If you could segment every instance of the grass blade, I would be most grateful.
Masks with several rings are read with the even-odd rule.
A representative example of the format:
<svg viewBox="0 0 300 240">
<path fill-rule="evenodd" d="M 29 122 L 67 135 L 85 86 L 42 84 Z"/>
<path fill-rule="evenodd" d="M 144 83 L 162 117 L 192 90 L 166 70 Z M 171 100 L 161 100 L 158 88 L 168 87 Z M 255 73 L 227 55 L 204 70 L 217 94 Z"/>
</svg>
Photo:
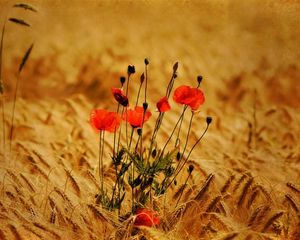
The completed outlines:
<svg viewBox="0 0 300 240">
<path fill-rule="evenodd" d="M 19 8 L 23 8 L 25 10 L 29 10 L 35 12 L 37 12 L 37 10 L 31 6 L 27 4 L 23 3 L 18 3 L 20 4 L 14 4 L 13 7 Z"/>
<path fill-rule="evenodd" d="M 9 18 L 9 21 L 14 22 L 14 23 L 29 27 L 31 26 L 28 24 L 28 23 L 21 19 L 13 18 Z"/>
<path fill-rule="evenodd" d="M 33 44 L 31 44 L 31 45 L 26 52 L 20 64 L 19 68 L 18 72 L 19 70 L 19 74 L 21 72 L 27 61 L 32 50 L 33 46 Z"/>
<path fill-rule="evenodd" d="M 0 92 L 2 95 L 4 90 L 3 89 L 2 72 L 2 62 L 3 46 L 4 37 L 5 27 L 5 22 L 2 29 L 2 32 L 0 46 Z"/>
</svg>

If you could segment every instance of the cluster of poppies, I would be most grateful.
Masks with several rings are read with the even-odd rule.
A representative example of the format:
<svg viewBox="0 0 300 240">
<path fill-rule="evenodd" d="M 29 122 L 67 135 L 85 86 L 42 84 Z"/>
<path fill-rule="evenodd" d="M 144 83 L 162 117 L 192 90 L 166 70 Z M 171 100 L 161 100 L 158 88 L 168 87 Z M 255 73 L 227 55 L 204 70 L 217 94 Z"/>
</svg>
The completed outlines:
<svg viewBox="0 0 300 240">
<path fill-rule="evenodd" d="M 141 83 L 136 102 L 134 105 L 129 103 L 128 92 L 128 87 L 131 74 L 135 73 L 135 66 L 128 65 L 128 75 L 126 91 L 124 93 L 123 86 L 125 82 L 125 77 L 120 78 L 122 88 L 112 88 L 112 94 L 114 98 L 118 103 L 116 112 L 112 112 L 102 109 L 93 109 L 90 116 L 90 125 L 98 132 L 100 132 L 100 142 L 99 149 L 102 145 L 102 150 L 99 156 L 99 163 L 100 181 L 102 182 L 101 195 L 104 191 L 103 186 L 103 155 L 104 131 L 114 133 L 114 144 L 113 159 L 117 159 L 118 149 L 115 153 L 115 147 L 116 133 L 122 122 L 126 121 L 126 140 L 127 138 L 127 125 L 132 126 L 132 133 L 136 128 L 141 135 L 144 123 L 148 121 L 152 115 L 151 111 L 148 108 L 148 103 L 146 102 L 147 82 L 147 68 L 145 68 L 146 74 L 141 76 Z M 184 105 L 183 112 L 180 117 L 162 151 L 163 152 L 179 123 L 183 119 L 183 115 L 188 106 L 192 111 L 193 115 L 205 101 L 204 93 L 199 88 L 202 78 L 200 75 L 197 79 L 198 83 L 197 87 L 192 87 L 184 85 L 177 87 L 174 92 L 173 97 L 174 102 Z M 173 67 L 173 74 L 165 95 L 156 104 L 158 114 L 155 127 L 153 133 L 148 149 L 148 156 L 143 157 L 142 148 L 142 138 L 139 138 L 141 147 L 139 154 L 141 161 L 147 160 L 151 154 L 153 157 L 153 147 L 157 133 L 162 121 L 164 114 L 171 109 L 169 101 L 175 79 L 177 78 L 177 72 L 178 62 Z M 159 224 L 160 220 L 156 211 L 152 209 L 141 207 L 143 204 L 136 208 L 134 206 L 135 201 L 134 192 L 134 187 L 132 184 L 132 212 L 135 218 L 134 226 L 146 226 L 151 227 Z M 120 177 L 123 173 L 123 168 L 128 170 L 130 163 L 123 163 L 122 167 L 118 170 L 118 164 L 115 167 L 117 177 L 116 186 L 121 189 L 119 185 L 121 181 Z M 145 100 L 141 107 L 138 103 L 141 86 L 146 78 L 145 91 Z M 120 205 L 120 192 L 114 199 L 116 188 L 114 188 L 110 203 L 116 202 Z M 183 163 L 176 168 L 178 174 L 188 160 L 188 156 Z M 130 146 L 131 146 L 132 134 L 127 146 L 129 152 L 131 151 Z M 144 173 L 145 184 L 151 179 Z M 131 178 L 134 179 L 134 167 L 132 163 Z M 145 58 L 145 67 L 150 63 Z M 201 137 L 192 148 L 201 140 Z M 121 127 L 119 133 L 121 136 Z M 139 180 L 138 176 L 135 181 Z M 119 150 L 119 142 L 117 145 Z M 182 154 L 184 154 L 185 146 Z M 180 127 L 178 133 L 179 136 Z"/>
<path fill-rule="evenodd" d="M 152 113 L 148 110 L 146 106 L 137 106 L 133 109 L 126 109 L 122 115 L 114 112 L 107 111 L 103 109 L 96 109 L 92 111 L 90 118 L 90 122 L 93 128 L 99 131 L 103 131 L 114 132 L 118 129 L 120 125 L 122 120 L 126 121 L 134 128 L 138 128 L 142 127 L 143 123 L 149 120 L 152 115 Z M 183 85 L 174 90 L 173 100 L 177 103 L 185 105 L 190 107 L 194 111 L 198 110 L 200 106 L 204 103 L 205 99 L 203 92 L 199 89 L 184 85 Z M 112 88 L 112 93 L 116 101 L 121 105 L 127 108 L 129 107 L 129 101 L 123 90 L 118 88 Z M 169 111 L 171 107 L 167 96 L 164 96 L 158 101 L 156 105 L 158 112 L 163 113 Z"/>
</svg>

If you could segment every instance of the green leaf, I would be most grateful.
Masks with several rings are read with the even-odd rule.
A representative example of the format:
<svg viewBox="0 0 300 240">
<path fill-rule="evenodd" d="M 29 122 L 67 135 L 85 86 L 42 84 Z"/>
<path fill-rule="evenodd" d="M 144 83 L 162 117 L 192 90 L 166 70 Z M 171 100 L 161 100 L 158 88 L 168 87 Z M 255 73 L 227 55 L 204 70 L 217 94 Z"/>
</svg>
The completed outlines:
<svg viewBox="0 0 300 240">
<path fill-rule="evenodd" d="M 122 163 L 122 166 L 120 172 L 118 174 L 118 178 L 119 178 L 126 173 L 126 172 L 131 164 L 131 162 L 127 164 L 126 163 Z"/>
<path fill-rule="evenodd" d="M 119 166 L 121 163 L 123 159 L 123 157 L 125 153 L 125 148 L 121 148 L 120 151 L 115 155 L 117 156 L 113 156 L 112 159 L 113 163 L 115 166 Z"/>
</svg>

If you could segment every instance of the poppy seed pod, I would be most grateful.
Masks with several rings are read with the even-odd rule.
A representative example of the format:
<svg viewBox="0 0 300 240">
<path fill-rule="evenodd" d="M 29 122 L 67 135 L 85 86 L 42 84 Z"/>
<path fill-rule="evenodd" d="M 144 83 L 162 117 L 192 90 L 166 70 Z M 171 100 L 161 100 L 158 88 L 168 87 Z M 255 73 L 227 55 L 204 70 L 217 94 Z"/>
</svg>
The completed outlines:
<svg viewBox="0 0 300 240">
<path fill-rule="evenodd" d="M 146 102 L 144 102 L 143 105 L 143 109 L 146 111 L 148 107 L 148 103 Z"/>
<path fill-rule="evenodd" d="M 206 118 L 206 122 L 208 125 L 211 124 L 212 121 L 212 117 L 209 116 Z"/>
<path fill-rule="evenodd" d="M 128 65 L 128 71 L 127 69 L 128 73 L 129 74 L 134 74 L 135 73 L 135 69 L 134 65 Z"/>
<path fill-rule="evenodd" d="M 200 85 L 200 84 L 202 81 L 203 77 L 200 75 L 198 76 L 197 77 L 197 81 L 199 85 Z"/>
<path fill-rule="evenodd" d="M 189 174 L 190 172 L 191 174 L 194 169 L 194 166 L 193 165 L 189 165 L 188 170 Z"/>
<path fill-rule="evenodd" d="M 144 82 L 145 78 L 145 76 L 143 72 L 140 78 L 140 83 L 142 84 Z"/>
<path fill-rule="evenodd" d="M 141 136 L 142 134 L 142 130 L 143 129 L 139 128 L 137 130 L 138 135 Z"/>
<path fill-rule="evenodd" d="M 121 85 L 123 86 L 126 80 L 127 79 L 123 76 L 121 76 L 120 79 Z"/>
</svg>

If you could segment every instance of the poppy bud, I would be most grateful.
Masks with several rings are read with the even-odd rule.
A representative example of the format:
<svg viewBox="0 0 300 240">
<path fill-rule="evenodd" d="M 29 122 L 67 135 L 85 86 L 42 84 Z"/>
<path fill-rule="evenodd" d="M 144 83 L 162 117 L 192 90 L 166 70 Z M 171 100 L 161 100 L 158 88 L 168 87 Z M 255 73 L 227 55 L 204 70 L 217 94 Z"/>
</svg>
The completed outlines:
<svg viewBox="0 0 300 240">
<path fill-rule="evenodd" d="M 144 74 L 143 72 L 140 78 L 140 83 L 142 84 L 143 83 L 145 78 Z"/>
<path fill-rule="evenodd" d="M 143 129 L 139 128 L 137 130 L 138 135 L 141 136 L 142 134 L 142 130 Z"/>
<path fill-rule="evenodd" d="M 178 152 L 176 156 L 177 161 L 179 161 L 181 157 L 181 155 L 179 151 Z"/>
<path fill-rule="evenodd" d="M 143 106 L 144 111 L 146 111 L 148 107 L 148 103 L 146 101 L 145 103 L 144 101 Z"/>
<path fill-rule="evenodd" d="M 149 63 L 149 61 L 146 57 L 144 60 L 145 65 L 148 65 Z"/>
<path fill-rule="evenodd" d="M 124 83 L 125 83 L 126 79 L 123 75 L 122 77 L 121 75 L 120 80 L 122 87 Z"/>
<path fill-rule="evenodd" d="M 135 69 L 134 65 L 128 65 L 128 71 L 127 69 L 128 73 L 129 74 L 134 74 L 135 73 Z"/>
<path fill-rule="evenodd" d="M 207 125 L 211 124 L 212 120 L 212 117 L 208 116 L 206 119 L 206 121 Z"/>
<path fill-rule="evenodd" d="M 194 169 L 194 166 L 193 165 L 189 165 L 188 170 L 189 174 L 190 172 L 191 174 Z"/>
<path fill-rule="evenodd" d="M 152 158 L 155 158 L 157 153 L 156 149 L 155 148 L 152 152 Z"/>
<path fill-rule="evenodd" d="M 176 62 L 173 66 L 173 72 L 176 72 L 178 68 L 178 62 Z"/>
<path fill-rule="evenodd" d="M 202 81 L 203 77 L 200 75 L 198 76 L 197 77 L 197 81 L 199 85 L 200 85 L 200 84 Z"/>
</svg>

